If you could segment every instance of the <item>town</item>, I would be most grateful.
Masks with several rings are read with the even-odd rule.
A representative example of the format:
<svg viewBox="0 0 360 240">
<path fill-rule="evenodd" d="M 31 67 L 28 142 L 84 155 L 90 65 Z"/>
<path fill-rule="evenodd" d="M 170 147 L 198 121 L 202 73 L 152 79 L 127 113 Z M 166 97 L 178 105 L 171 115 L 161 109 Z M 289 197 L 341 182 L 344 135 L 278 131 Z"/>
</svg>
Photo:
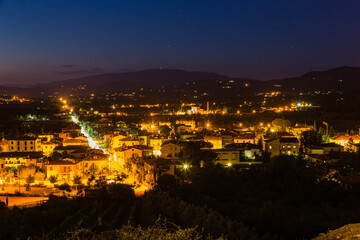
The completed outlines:
<svg viewBox="0 0 360 240">
<path fill-rule="evenodd" d="M 137 195 L 141 196 L 145 191 L 153 189 L 163 175 L 171 176 L 178 182 L 191 181 L 186 177 L 193 170 L 210 164 L 240 171 L 253 168 L 266 168 L 271 158 L 281 155 L 287 155 L 304 158 L 309 164 L 320 164 L 326 168 L 326 177 L 348 188 L 358 183 L 356 176 L 341 175 L 344 167 L 341 162 L 346 153 L 359 154 L 360 136 L 357 130 L 344 133 L 335 131 L 327 122 L 294 123 L 282 118 L 276 118 L 267 122 L 237 122 L 244 115 L 237 111 L 232 114 L 218 109 L 206 102 L 202 108 L 193 103 L 181 103 L 177 112 L 168 110 L 163 114 L 163 106 L 160 113 L 148 112 L 149 108 L 159 108 L 159 104 L 155 105 L 139 105 L 144 121 L 132 121 L 137 118 L 129 112 L 120 112 L 114 104 L 109 108 L 113 111 L 100 112 L 91 108 L 87 110 L 63 98 L 54 99 L 59 111 L 51 116 L 38 116 L 29 114 L 25 117 L 21 117 L 21 122 L 26 130 L 25 134 L 14 133 L 14 136 L 3 138 L 0 143 L 1 179 L 1 194 L 20 194 L 47 197 L 53 194 L 61 196 L 85 196 L 88 189 L 94 189 L 114 183 L 122 183 L 131 185 Z M 37 126 L 35 132 L 31 131 L 39 120 L 46 123 L 51 118 L 61 122 L 62 128 L 55 132 L 39 132 Z M 288 107 L 294 111 L 307 111 L 308 103 L 294 103 Z M 228 128 L 218 122 L 227 121 L 225 117 L 234 117 Z M 256 109 L 248 114 L 256 114 Z M 24 104 L 22 99 L 18 104 Z M 125 109 L 123 104 L 119 109 Z M 275 108 L 274 113 L 280 112 Z M 128 108 L 135 108 L 132 104 Z M 26 104 L 31 100 L 25 100 Z M 18 99 L 13 97 L 14 102 Z M 75 99 L 74 103 L 80 102 Z"/>
<path fill-rule="evenodd" d="M 213 1 L 115 1 L 82 1 L 0 0 L 0 240 L 112 240 L 290 240 L 320 240 L 359 239 L 360 233 L 360 41 L 359 1 L 245 1 L 241 0 Z"/>
</svg>

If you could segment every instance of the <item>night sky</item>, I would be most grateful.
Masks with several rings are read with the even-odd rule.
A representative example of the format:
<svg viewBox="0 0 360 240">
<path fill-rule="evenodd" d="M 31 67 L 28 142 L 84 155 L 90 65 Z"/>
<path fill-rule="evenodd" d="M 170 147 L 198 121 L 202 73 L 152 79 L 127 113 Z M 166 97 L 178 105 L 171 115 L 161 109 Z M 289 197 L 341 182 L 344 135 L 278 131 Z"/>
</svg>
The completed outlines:
<svg viewBox="0 0 360 240">
<path fill-rule="evenodd" d="M 360 66 L 360 0 L 265 0 L 261 1 L 251 0 L 181 0 L 148 1 L 124 0 L 70 1 L 0 0 L 0 84 L 29 84 L 52 81 L 108 72 L 120 72 L 162 67 L 166 68 L 215 72 L 235 77 L 250 77 L 264 80 L 299 75 L 312 70 L 324 70 L 344 65 Z"/>
</svg>

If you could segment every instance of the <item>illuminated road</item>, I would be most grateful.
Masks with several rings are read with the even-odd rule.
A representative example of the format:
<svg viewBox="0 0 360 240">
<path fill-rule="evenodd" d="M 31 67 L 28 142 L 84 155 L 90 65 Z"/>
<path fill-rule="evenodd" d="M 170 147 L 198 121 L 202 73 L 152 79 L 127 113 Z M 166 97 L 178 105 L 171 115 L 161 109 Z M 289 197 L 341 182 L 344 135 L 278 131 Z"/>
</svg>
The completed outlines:
<svg viewBox="0 0 360 240">
<path fill-rule="evenodd" d="M 72 113 L 71 118 L 72 121 L 77 124 L 81 127 L 81 132 L 87 139 L 89 146 L 94 149 L 98 149 L 103 151 L 104 153 L 106 152 L 105 150 L 101 148 L 101 146 L 97 144 L 93 137 L 89 135 L 89 134 L 85 129 L 86 125 L 85 124 L 81 124 L 76 114 L 74 113 Z"/>
<path fill-rule="evenodd" d="M 86 130 L 86 126 L 85 124 L 80 122 L 76 114 L 72 112 L 71 116 L 71 120 L 75 123 L 81 127 L 81 132 L 87 139 L 89 146 L 94 149 L 98 149 L 104 151 L 102 152 L 107 153 L 109 152 L 105 149 L 104 149 L 98 144 L 96 142 L 89 134 Z M 114 161 L 114 159 L 110 158 L 109 160 L 111 165 L 113 166 L 117 166 L 116 169 L 119 173 L 124 173 L 129 176 L 128 177 L 125 181 L 125 183 L 130 184 L 130 185 L 134 183 L 136 178 L 131 173 L 127 172 L 125 168 L 120 164 L 119 163 Z M 139 184 L 139 186 L 138 187 L 134 189 L 136 195 L 139 196 L 143 195 L 145 191 L 149 189 L 148 187 L 143 184 Z"/>
</svg>

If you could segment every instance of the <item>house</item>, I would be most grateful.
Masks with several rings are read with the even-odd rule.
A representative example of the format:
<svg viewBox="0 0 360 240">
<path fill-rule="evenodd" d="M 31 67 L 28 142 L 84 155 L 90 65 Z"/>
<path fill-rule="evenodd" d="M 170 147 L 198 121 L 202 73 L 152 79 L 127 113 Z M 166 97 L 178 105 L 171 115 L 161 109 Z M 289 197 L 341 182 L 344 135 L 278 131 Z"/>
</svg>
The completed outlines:
<svg viewBox="0 0 360 240">
<path fill-rule="evenodd" d="M 62 142 L 63 146 L 88 146 L 88 141 L 86 140 L 75 138 L 71 138 L 73 139 L 67 139 Z"/>
<path fill-rule="evenodd" d="M 120 139 L 118 139 L 115 143 L 114 141 L 112 147 L 115 148 L 125 146 L 130 146 L 139 145 L 141 144 L 140 139 L 139 139 L 128 137 Z"/>
<path fill-rule="evenodd" d="M 329 164 L 333 165 L 337 163 L 339 160 L 339 155 L 337 154 L 305 154 L 305 158 L 309 160 L 310 162 L 317 163 Z"/>
<path fill-rule="evenodd" d="M 61 154 L 65 154 L 65 153 L 69 155 L 70 157 L 75 158 L 82 158 L 86 156 L 87 151 L 91 148 L 87 146 L 75 145 L 74 146 L 70 145 L 71 146 L 58 146 L 54 148 L 53 152 L 56 152 Z"/>
<path fill-rule="evenodd" d="M 9 152 L 37 152 L 41 151 L 41 141 L 39 138 L 29 137 L 25 137 L 16 138 L 12 138 L 8 139 L 9 147 Z"/>
<path fill-rule="evenodd" d="M 73 180 L 74 176 L 80 176 L 82 172 L 81 167 L 79 163 L 72 159 L 61 159 L 63 160 L 59 160 L 53 161 L 45 165 L 46 171 L 46 177 L 49 179 L 50 176 L 56 176 L 59 182 L 60 180 L 69 181 Z"/>
<path fill-rule="evenodd" d="M 222 137 L 220 136 L 205 136 L 204 139 L 205 142 L 207 142 L 211 143 L 213 147 L 211 148 L 216 149 L 221 149 L 223 144 L 222 143 Z"/>
<path fill-rule="evenodd" d="M 54 150 L 58 145 L 57 143 L 49 142 L 43 142 L 41 145 L 41 149 L 43 153 L 44 156 L 48 157 L 52 155 Z"/>
<path fill-rule="evenodd" d="M 347 149 L 349 152 L 360 153 L 360 143 L 356 143 L 358 144 L 350 144 L 347 148 Z"/>
<path fill-rule="evenodd" d="M 170 129 L 172 125 L 173 124 L 169 121 L 160 121 L 159 123 L 158 121 L 159 128 L 161 126 L 165 126 L 165 125 L 169 127 Z"/>
<path fill-rule="evenodd" d="M 244 135 L 236 136 L 234 139 L 234 143 L 248 143 L 255 144 L 255 136 L 251 134 L 248 134 Z"/>
<path fill-rule="evenodd" d="M 43 135 L 38 135 L 38 138 L 40 138 L 42 142 L 49 142 L 53 140 L 54 139 L 54 135 L 50 134 L 41 134 Z"/>
<path fill-rule="evenodd" d="M 16 168 L 21 165 L 27 166 L 32 165 L 32 164 L 37 166 L 42 167 L 42 162 L 41 160 L 42 156 L 42 152 L 3 152 L 1 153 L 0 154 L 0 159 L 4 161 L 5 167 L 14 167 Z"/>
<path fill-rule="evenodd" d="M 190 126 L 191 130 L 195 130 L 196 128 L 196 121 L 194 120 L 176 120 L 175 124 L 178 125 L 183 125 Z"/>
<path fill-rule="evenodd" d="M 118 148 L 114 149 L 114 161 L 123 165 L 126 161 L 132 158 L 147 158 L 152 156 L 153 154 L 153 148 L 149 146 L 141 145 L 138 145 L 134 146 L 125 146 Z"/>
<path fill-rule="evenodd" d="M 161 153 L 162 157 L 169 159 L 170 157 L 170 159 L 178 156 L 181 150 L 181 147 L 179 145 L 169 142 L 171 143 L 164 143 L 161 147 Z"/>
<path fill-rule="evenodd" d="M 234 136 L 231 134 L 223 134 L 221 135 L 222 139 L 222 144 L 225 145 L 232 144 L 234 141 Z"/>
<path fill-rule="evenodd" d="M 182 133 L 191 133 L 193 130 L 191 126 L 189 125 L 179 124 L 181 125 L 176 125 L 177 132 Z"/>
<path fill-rule="evenodd" d="M 110 163 L 109 160 L 110 156 L 105 154 L 94 154 L 96 155 L 91 155 L 87 156 L 80 161 L 79 162 L 78 166 L 79 164 L 82 173 L 85 173 L 90 172 L 92 166 L 99 171 L 101 171 L 108 168 Z"/>
<path fill-rule="evenodd" d="M 161 158 L 152 158 L 148 159 L 144 159 L 145 176 L 145 180 L 149 183 L 156 183 L 159 177 L 165 174 L 167 174 L 175 176 L 175 169 L 176 163 L 173 161 L 169 159 Z"/>
<path fill-rule="evenodd" d="M 123 165 L 127 162 L 126 161 L 132 158 L 139 158 L 143 157 L 143 153 L 142 149 L 134 147 L 129 147 L 123 146 L 125 147 L 115 148 L 114 151 L 114 161 L 122 165 Z"/>
<path fill-rule="evenodd" d="M 336 152 L 343 152 L 344 148 L 344 147 L 335 143 L 327 143 L 325 144 L 313 145 L 306 147 L 306 153 L 309 154 L 328 154 Z"/>
<path fill-rule="evenodd" d="M 265 151 L 269 152 L 271 157 L 277 156 L 282 154 L 287 155 L 299 155 L 299 150 L 300 144 L 299 140 L 295 137 L 279 137 L 281 138 L 269 139 L 264 141 L 265 143 Z"/>
<path fill-rule="evenodd" d="M 289 128 L 289 132 L 295 136 L 300 136 L 303 132 L 312 130 L 313 128 L 313 126 L 310 126 L 306 124 L 300 124 L 298 123 L 294 126 Z"/>
<path fill-rule="evenodd" d="M 214 162 L 214 164 L 220 164 L 224 166 L 229 166 L 237 164 L 241 163 L 240 162 L 240 157 L 241 153 L 238 149 L 234 149 L 227 148 L 223 149 L 201 149 L 204 151 L 210 151 L 214 152 L 217 156 Z"/>
<path fill-rule="evenodd" d="M 339 145 L 345 146 L 347 144 L 352 141 L 352 143 L 356 143 L 354 144 L 360 143 L 360 136 L 358 135 L 343 135 L 330 139 L 330 142 L 333 142 Z"/>
<path fill-rule="evenodd" d="M 112 148 L 117 148 L 122 146 L 122 145 L 119 141 L 128 137 L 124 135 L 116 135 L 118 136 L 113 136 L 111 140 L 112 144 Z"/>
<path fill-rule="evenodd" d="M 242 156 L 246 157 L 245 158 L 254 160 L 256 157 L 261 155 L 261 149 L 256 145 L 249 143 L 235 143 L 227 145 L 226 144 L 225 148 L 236 149 L 242 152 Z"/>
<path fill-rule="evenodd" d="M 117 123 L 116 121 L 116 127 L 119 128 L 127 128 L 127 124 L 126 123 L 122 121 L 118 121 Z"/>
<path fill-rule="evenodd" d="M 161 156 L 161 147 L 166 140 L 167 142 L 167 139 L 163 138 L 156 137 L 152 137 L 151 139 L 150 137 L 150 144 L 149 144 L 152 148 L 153 146 L 153 155 L 157 156 Z"/>
</svg>

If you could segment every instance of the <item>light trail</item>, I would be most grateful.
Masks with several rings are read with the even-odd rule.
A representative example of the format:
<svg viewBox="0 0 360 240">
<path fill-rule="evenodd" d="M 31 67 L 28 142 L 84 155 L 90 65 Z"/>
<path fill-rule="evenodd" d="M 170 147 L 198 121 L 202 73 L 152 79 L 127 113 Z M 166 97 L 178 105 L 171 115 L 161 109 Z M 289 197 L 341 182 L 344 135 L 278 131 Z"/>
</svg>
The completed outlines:
<svg viewBox="0 0 360 240">
<path fill-rule="evenodd" d="M 105 149 L 104 149 L 97 143 L 96 142 L 93 138 L 85 129 L 86 125 L 85 124 L 80 122 L 76 114 L 74 112 L 71 116 L 71 120 L 75 123 L 79 125 L 81 128 L 81 132 L 87 139 L 89 146 L 94 149 L 98 149 L 101 150 L 105 153 L 106 153 Z"/>
</svg>

